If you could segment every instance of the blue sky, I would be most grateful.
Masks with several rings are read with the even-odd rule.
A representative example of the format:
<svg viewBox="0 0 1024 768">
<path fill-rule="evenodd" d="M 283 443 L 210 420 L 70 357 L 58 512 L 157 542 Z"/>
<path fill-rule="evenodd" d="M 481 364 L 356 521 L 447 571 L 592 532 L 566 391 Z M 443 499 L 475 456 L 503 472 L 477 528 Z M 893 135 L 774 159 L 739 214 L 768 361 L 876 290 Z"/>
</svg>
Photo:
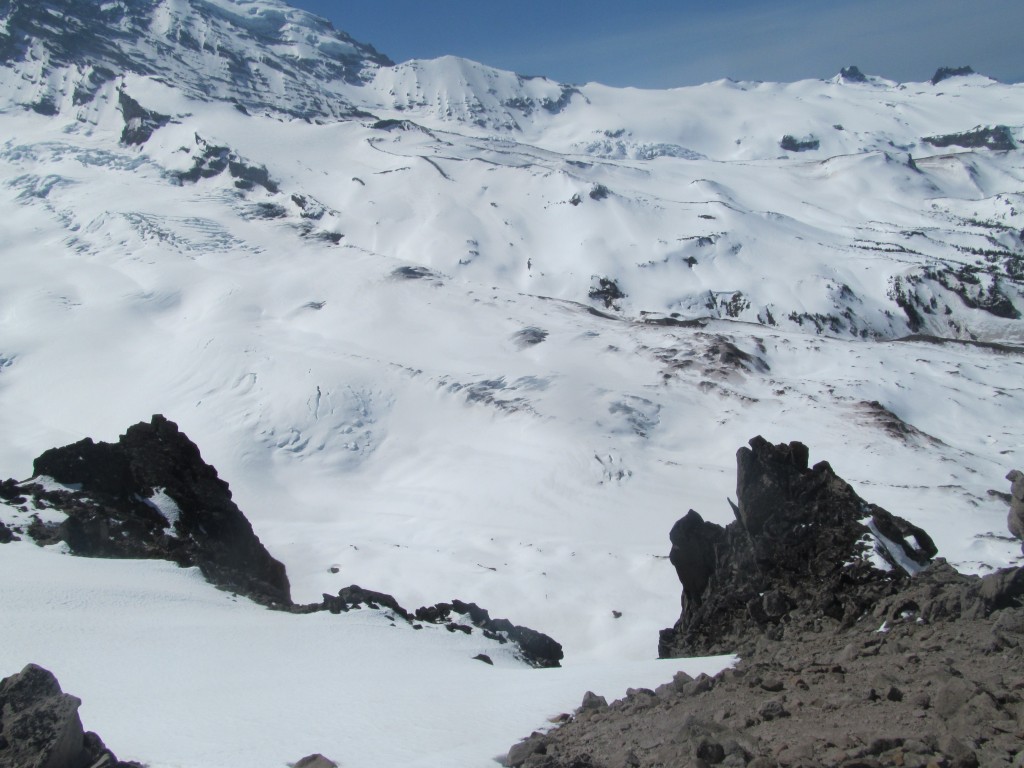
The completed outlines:
<svg viewBox="0 0 1024 768">
<path fill-rule="evenodd" d="M 515 0 L 290 0 L 291 4 L 329 18 L 336 26 L 398 61 L 453 54 L 524 74 L 545 75 L 571 84 L 596 81 L 612 85 L 662 88 L 699 83 L 721 78 L 788 81 L 813 77 L 830 77 L 845 65 L 856 64 L 865 72 L 900 81 L 928 80 L 938 66 L 972 65 L 975 70 L 1007 82 L 1024 81 L 1024 3 L 1020 0 L 816 0 L 632 0 Z"/>
</svg>

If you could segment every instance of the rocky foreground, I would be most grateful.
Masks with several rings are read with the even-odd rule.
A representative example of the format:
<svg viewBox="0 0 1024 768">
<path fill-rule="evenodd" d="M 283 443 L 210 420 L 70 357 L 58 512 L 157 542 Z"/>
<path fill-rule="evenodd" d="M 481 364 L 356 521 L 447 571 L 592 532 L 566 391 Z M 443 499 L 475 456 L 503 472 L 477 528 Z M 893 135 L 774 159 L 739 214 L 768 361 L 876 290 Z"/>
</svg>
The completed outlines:
<svg viewBox="0 0 1024 768">
<path fill-rule="evenodd" d="M 611 704 L 589 693 L 578 710 L 551 732 L 534 734 L 510 750 L 505 765 L 528 768 L 631 768 L 729 766 L 959 767 L 1024 766 L 1024 571 L 1010 568 L 981 578 L 961 575 L 939 558 L 926 532 L 864 500 L 824 462 L 808 468 L 808 449 L 798 443 L 773 446 L 758 437 L 738 453 L 736 521 L 724 528 L 704 521 L 693 510 L 672 528 L 672 559 L 683 586 L 683 609 L 677 625 L 661 633 L 660 651 L 665 657 L 739 651 L 742 661 L 712 678 L 691 679 L 683 674 L 654 690 L 639 689 Z"/>
<path fill-rule="evenodd" d="M 660 634 L 659 651 L 663 657 L 739 653 L 740 663 L 712 678 L 680 675 L 655 690 L 635 689 L 613 704 L 588 692 L 578 710 L 549 733 L 535 733 L 512 748 L 503 762 L 514 768 L 626 768 L 737 766 L 957 768 L 1024 765 L 1024 570 L 1011 568 L 980 577 L 962 575 L 940 559 L 927 532 L 863 499 L 824 462 L 808 467 L 809 450 L 799 442 L 775 446 L 758 437 L 738 452 L 736 520 L 725 527 L 706 522 L 693 509 L 672 527 L 670 557 L 683 587 L 680 620 Z M 211 582 L 292 614 L 369 608 L 387 610 L 395 621 L 443 623 L 452 631 L 474 632 L 517 646 L 523 660 L 536 666 L 557 666 L 562 648 L 549 637 L 491 616 L 479 606 L 457 600 L 408 612 L 388 595 L 351 586 L 315 605 L 293 604 L 284 570 L 263 548 L 214 469 L 203 462 L 195 445 L 167 420 L 157 415 L 149 424 L 134 425 L 116 445 L 86 441 L 44 453 L 37 461 L 33 481 L 0 483 L 0 494 L 9 505 L 63 513 L 63 523 L 45 523 L 36 515 L 26 527 L 5 528 L 7 541 L 24 534 L 42 544 L 62 541 L 73 553 L 89 556 L 163 558 L 200 569 Z M 53 675 L 31 664 L 0 683 L 0 768 L 40 765 L 56 768 L 127 768 L 78 719 L 79 700 L 62 692 Z M 1009 529 L 1020 537 L 1024 476 L 1011 471 Z M 312 754 L 301 765 L 330 766 L 328 759 Z"/>
</svg>

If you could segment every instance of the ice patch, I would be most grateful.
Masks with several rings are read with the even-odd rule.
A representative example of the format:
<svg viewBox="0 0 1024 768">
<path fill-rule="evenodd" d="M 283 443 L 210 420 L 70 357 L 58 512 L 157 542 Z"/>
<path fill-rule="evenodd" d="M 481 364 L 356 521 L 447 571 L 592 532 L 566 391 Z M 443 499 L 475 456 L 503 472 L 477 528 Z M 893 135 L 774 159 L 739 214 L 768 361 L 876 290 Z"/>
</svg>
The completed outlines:
<svg viewBox="0 0 1024 768">
<path fill-rule="evenodd" d="M 168 527 L 173 529 L 180 517 L 181 513 L 180 508 L 174 500 L 166 494 L 165 488 L 155 488 L 151 497 L 142 500 L 145 504 L 160 513 L 167 521 Z"/>
<path fill-rule="evenodd" d="M 908 574 L 913 576 L 920 572 L 922 567 L 917 563 L 908 557 L 902 547 L 885 536 L 879 531 L 871 518 L 867 518 L 864 522 L 870 530 L 876 541 L 876 558 L 884 561 L 880 553 L 880 548 L 884 548 L 898 565 Z M 883 570 L 891 570 L 887 563 Z"/>
</svg>

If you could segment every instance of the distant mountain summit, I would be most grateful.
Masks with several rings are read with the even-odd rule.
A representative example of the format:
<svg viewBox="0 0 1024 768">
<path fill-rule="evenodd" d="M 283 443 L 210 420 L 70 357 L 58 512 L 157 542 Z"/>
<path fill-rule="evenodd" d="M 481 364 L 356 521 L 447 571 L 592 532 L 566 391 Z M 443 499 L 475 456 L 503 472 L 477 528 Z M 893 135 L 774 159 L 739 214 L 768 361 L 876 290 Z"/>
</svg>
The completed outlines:
<svg viewBox="0 0 1024 768">
<path fill-rule="evenodd" d="M 190 97 L 232 101 L 246 110 L 277 112 L 305 118 L 350 116 L 358 111 L 341 92 L 345 86 L 365 82 L 377 68 L 393 63 L 369 45 L 359 43 L 324 19 L 274 0 L 120 0 L 99 3 L 89 0 L 5 0 L 0 3 L 0 60 L 19 69 L 23 80 L 34 86 L 31 103 L 40 112 L 56 112 L 65 98 L 76 104 L 86 103 L 104 83 L 128 73 L 151 76 L 181 89 Z"/>
<path fill-rule="evenodd" d="M 274 222 L 302 237 L 396 259 L 397 274 L 429 275 L 581 302 L 631 318 L 666 323 L 728 319 L 783 329 L 864 339 L 891 339 L 913 334 L 1016 343 L 1024 307 L 1024 238 L 1019 203 L 1020 85 L 996 83 L 963 67 L 940 69 L 930 83 L 896 83 L 849 65 L 831 79 L 778 83 L 721 81 L 671 90 L 621 89 L 528 77 L 455 56 L 396 63 L 322 19 L 277 0 L 0 0 L 0 114 L 53 128 L 64 142 L 113 140 L 102 160 L 107 170 L 149 162 L 171 183 L 193 188 L 205 220 L 207 195 L 217 194 L 230 220 Z M 190 254 L 223 247 L 237 236 L 219 221 L 201 223 L 197 231 L 221 233 L 198 243 L 185 215 L 155 226 L 148 207 L 124 196 L 119 176 L 107 210 L 79 222 L 84 205 L 69 190 L 61 225 L 75 250 L 127 242 L 113 221 L 127 215 L 129 236 L 140 248 L 151 243 L 175 244 Z M 16 145 L 6 152 L 19 169 L 8 185 L 20 202 L 58 204 L 52 188 L 74 175 L 58 162 L 44 177 Z M 323 306 L 316 296 L 299 303 Z"/>
</svg>

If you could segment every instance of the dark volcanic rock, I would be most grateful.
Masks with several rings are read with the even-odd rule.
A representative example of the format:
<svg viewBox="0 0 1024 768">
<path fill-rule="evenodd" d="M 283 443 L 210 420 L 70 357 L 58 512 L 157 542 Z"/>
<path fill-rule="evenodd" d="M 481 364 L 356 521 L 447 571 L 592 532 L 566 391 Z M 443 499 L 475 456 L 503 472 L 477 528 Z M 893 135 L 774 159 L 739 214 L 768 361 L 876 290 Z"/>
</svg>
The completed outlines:
<svg viewBox="0 0 1024 768">
<path fill-rule="evenodd" d="M 864 83 L 868 82 L 868 78 L 861 72 L 857 66 L 851 66 L 841 69 L 840 76 L 845 82 Z"/>
<path fill-rule="evenodd" d="M 588 295 L 590 299 L 602 302 L 606 308 L 613 308 L 617 307 L 617 302 L 627 296 L 622 290 L 615 280 L 605 277 L 594 276 L 596 283 L 590 290 Z"/>
<path fill-rule="evenodd" d="M 924 137 L 923 141 L 936 147 L 943 148 L 953 146 L 968 148 L 988 149 L 998 151 L 1007 151 L 1015 149 L 1016 145 L 1011 131 L 1007 126 L 999 125 L 992 127 L 977 127 L 971 130 L 959 133 L 928 137 Z"/>
<path fill-rule="evenodd" d="M 116 444 L 96 443 L 88 438 L 69 446 L 47 450 L 34 461 L 34 476 L 46 476 L 77 490 L 49 492 L 34 484 L 22 485 L 21 492 L 33 494 L 38 502 L 69 515 L 54 535 L 67 543 L 74 554 L 88 556 L 167 559 L 184 566 L 198 566 L 209 581 L 265 604 L 290 604 L 289 585 L 284 566 L 270 556 L 231 497 L 229 487 L 202 458 L 196 445 L 168 419 L 156 414 L 150 423 L 139 423 L 129 428 Z"/>
<path fill-rule="evenodd" d="M 15 534 L 7 525 L 0 521 L 0 544 L 5 544 L 20 540 Z"/>
<path fill-rule="evenodd" d="M 930 81 L 933 86 L 940 82 L 954 77 L 971 75 L 975 73 L 971 66 L 962 66 L 958 67 L 939 67 Z"/>
<path fill-rule="evenodd" d="M 154 131 L 168 124 L 171 118 L 165 115 L 145 109 L 122 89 L 118 93 L 118 102 L 125 124 L 120 141 L 126 145 L 142 145 L 148 141 Z"/>
<path fill-rule="evenodd" d="M 28 665 L 18 674 L 0 681 L 0 706 L 3 748 L 0 754 L 0 765 L 15 766 L 71 766 L 79 764 L 84 745 L 84 731 L 78 715 L 81 700 L 62 692 L 52 673 L 35 665 Z"/>
<path fill-rule="evenodd" d="M 780 147 L 784 150 L 794 152 L 812 151 L 820 148 L 820 141 L 816 138 L 812 136 L 800 139 L 788 134 L 783 136 L 780 142 Z"/>
<path fill-rule="evenodd" d="M 407 621 L 412 621 L 412 615 L 398 603 L 392 595 L 371 590 L 366 590 L 355 584 L 339 591 L 337 597 L 325 594 L 323 596 L 323 605 L 325 609 L 335 614 L 348 611 L 363 606 L 373 609 L 384 608 L 390 609 Z"/>
<path fill-rule="evenodd" d="M 849 623 L 860 617 L 866 608 L 893 591 L 900 580 L 926 566 L 937 550 L 926 532 L 879 507 L 865 502 L 823 461 L 808 469 L 809 449 L 800 443 L 772 445 L 759 436 L 738 452 L 736 521 L 724 528 L 704 521 L 692 510 L 672 528 L 670 557 L 683 586 L 683 613 L 674 628 L 663 631 L 658 653 L 663 656 L 702 655 L 709 652 L 730 652 L 761 633 L 780 634 L 794 606 Z"/>
<path fill-rule="evenodd" d="M 488 611 L 473 603 L 467 603 L 460 600 L 454 600 L 450 603 L 439 603 L 433 606 L 418 608 L 415 613 L 416 620 L 434 623 L 446 623 L 453 613 L 465 618 L 475 627 L 479 628 L 485 636 L 501 643 L 511 642 L 519 648 L 522 659 L 534 667 L 543 668 L 559 667 L 564 656 L 562 646 L 547 635 L 526 627 L 515 625 L 507 619 L 492 619 Z"/>
<path fill-rule="evenodd" d="M 671 549 L 670 560 L 676 571 L 683 588 L 682 601 L 684 610 L 694 611 L 699 607 L 702 597 L 715 568 L 715 552 L 718 545 L 724 541 L 724 531 L 720 526 L 706 522 L 695 510 L 689 510 L 685 516 L 676 522 L 670 532 Z"/>
<path fill-rule="evenodd" d="M 52 672 L 30 663 L 21 672 L 0 681 L 0 768 L 89 768 L 96 765 L 105 768 L 140 768 L 137 763 L 121 763 L 96 734 L 84 731 L 78 712 L 81 700 L 63 692 Z"/>
<path fill-rule="evenodd" d="M 494 619 L 480 606 L 458 600 L 416 610 L 415 615 L 401 606 L 393 596 L 354 585 L 340 590 L 337 596 L 324 594 L 321 604 L 293 605 L 284 566 L 268 553 L 233 500 L 228 486 L 202 458 L 197 446 L 164 416 L 155 415 L 150 423 L 132 425 L 117 443 L 97 443 L 88 438 L 74 444 L 46 451 L 34 461 L 34 477 L 49 477 L 68 488 L 48 491 L 39 482 L 0 482 L 0 499 L 22 503 L 30 496 L 36 507 L 56 510 L 68 516 L 61 525 L 48 525 L 37 518 L 26 531 L 39 545 L 65 541 L 73 554 L 94 557 L 164 559 L 186 566 L 198 566 L 210 583 L 246 596 L 269 607 L 301 615 L 323 611 L 337 614 L 364 607 L 389 611 L 406 622 L 429 622 L 469 634 L 477 628 L 487 639 L 516 646 L 518 658 L 535 667 L 558 667 L 563 656 L 562 646 L 547 635 L 502 619 Z M 0 543 L 12 533 L 0 523 Z"/>
<path fill-rule="evenodd" d="M 455 599 L 450 602 L 421 607 L 411 612 L 400 605 L 392 595 L 365 589 L 354 584 L 339 591 L 337 596 L 324 594 L 322 603 L 293 607 L 289 610 L 296 613 L 309 613 L 326 610 L 336 614 L 364 607 L 385 610 L 418 628 L 418 622 L 445 626 L 449 631 L 470 634 L 477 628 L 486 637 L 501 644 L 511 643 L 518 648 L 516 655 L 523 661 L 536 668 L 559 667 L 564 655 L 560 644 L 547 635 L 527 627 L 516 625 L 506 619 L 492 618 L 487 610 L 475 604 Z"/>
</svg>

